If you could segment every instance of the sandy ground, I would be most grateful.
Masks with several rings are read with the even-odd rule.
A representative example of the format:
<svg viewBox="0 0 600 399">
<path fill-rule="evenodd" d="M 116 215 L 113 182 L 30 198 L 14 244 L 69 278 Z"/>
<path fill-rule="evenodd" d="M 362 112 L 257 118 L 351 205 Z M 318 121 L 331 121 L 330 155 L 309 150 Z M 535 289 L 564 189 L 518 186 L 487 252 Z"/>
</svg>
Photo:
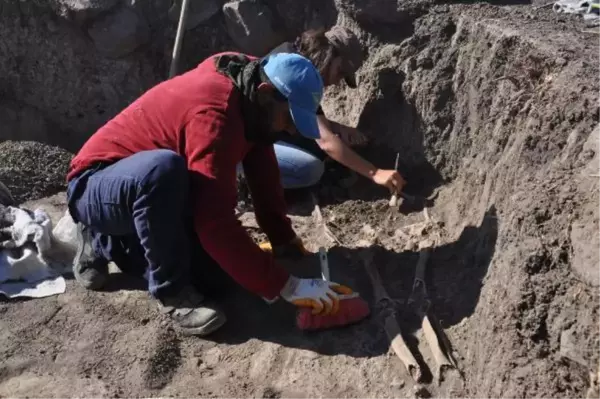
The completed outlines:
<svg viewBox="0 0 600 399">
<path fill-rule="evenodd" d="M 330 90 L 324 107 L 328 116 L 360 127 L 375 143 L 364 152 L 381 166 L 392 165 L 396 150 L 402 154 L 400 169 L 409 182 L 407 193 L 432 197 L 427 219 L 422 208 L 402 204 L 399 210 L 388 209 L 385 191 L 375 189 L 361 177 L 353 183 L 344 172 L 329 170 L 318 193 L 323 219 L 331 233 L 326 234 L 305 200 L 292 209 L 293 224 L 312 251 L 320 245 L 328 247 L 333 278 L 358 290 L 373 308 L 372 317 L 352 327 L 317 333 L 302 333 L 294 327 L 294 308 L 282 302 L 271 306 L 233 286 L 222 299 L 230 320 L 223 330 L 207 340 L 180 336 L 160 314 L 144 290 L 144 282 L 116 272 L 107 292 L 85 292 L 70 280 L 65 295 L 32 301 L 1 301 L 0 306 L 0 396 L 101 396 L 404 397 L 433 395 L 439 397 L 583 397 L 597 378 L 599 360 L 598 183 L 598 72 L 597 33 L 587 31 L 578 19 L 524 6 L 442 5 L 410 15 L 406 36 L 398 40 L 390 25 L 365 24 L 374 10 L 356 11 L 362 22 L 354 26 L 368 45 L 369 58 L 359 73 L 361 84 L 355 92 L 341 87 Z M 68 153 L 13 143 L 0 147 L 0 159 L 9 159 L 19 165 L 1 165 L 2 178 L 25 200 L 61 191 Z M 433 360 L 420 328 L 405 303 L 412 287 L 419 246 L 426 242 L 433 246 L 426 278 L 433 309 L 451 343 L 460 372 L 449 372 L 439 385 Z M 426 376 L 418 386 L 391 351 L 364 262 L 374 264 L 394 302 L 401 327 Z M 284 265 L 299 275 L 318 275 L 317 256 Z M 64 211 L 64 193 L 25 206 L 43 206 L 59 217 Z M 250 212 L 240 216 L 253 237 L 261 237 Z"/>
<path fill-rule="evenodd" d="M 224 329 L 208 340 L 180 336 L 169 321 L 160 317 L 144 289 L 144 282 L 116 271 L 107 292 L 86 292 L 73 281 L 69 281 L 66 294 L 34 301 L 2 302 L 2 365 L 0 393 L 10 396 L 81 396 L 202 396 L 311 397 L 320 396 L 385 397 L 410 395 L 415 388 L 399 360 L 389 352 L 389 341 L 382 330 L 377 313 L 360 324 L 344 329 L 315 333 L 303 333 L 295 328 L 293 307 L 284 303 L 268 306 L 259 299 L 232 288 L 224 302 L 230 320 Z M 411 268 L 416 260 L 415 255 L 392 253 L 382 247 L 373 249 L 335 247 L 330 252 L 332 278 L 355 287 L 372 302 L 369 283 L 357 252 L 372 250 L 381 263 L 381 275 L 392 295 L 403 301 L 410 287 Z M 314 251 L 321 233 L 310 216 L 294 216 L 294 226 Z M 300 275 L 318 275 L 318 261 L 315 255 L 302 261 L 285 263 L 288 269 Z M 59 218 L 64 211 L 63 194 L 26 204 L 30 208 L 43 207 Z M 450 387 L 431 385 L 428 390 L 460 395 L 453 382 Z M 241 218 L 252 233 L 255 227 L 252 214 L 247 212 Z M 406 276 L 404 281 L 393 277 L 399 273 Z"/>
</svg>

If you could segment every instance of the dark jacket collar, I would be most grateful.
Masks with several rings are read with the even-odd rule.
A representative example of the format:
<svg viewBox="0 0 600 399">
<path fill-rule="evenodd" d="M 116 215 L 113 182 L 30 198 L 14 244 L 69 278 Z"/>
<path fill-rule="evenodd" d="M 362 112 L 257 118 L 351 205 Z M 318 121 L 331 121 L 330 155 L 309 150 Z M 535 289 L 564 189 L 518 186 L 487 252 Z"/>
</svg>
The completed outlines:
<svg viewBox="0 0 600 399">
<path fill-rule="evenodd" d="M 259 142 L 265 142 L 263 131 L 266 128 L 264 118 L 261 117 L 263 113 L 257 101 L 257 88 L 261 82 L 260 71 L 260 59 L 253 59 L 243 54 L 227 54 L 216 58 L 215 62 L 217 71 L 218 71 L 231 79 L 235 86 L 241 93 L 242 98 L 241 105 L 241 109 L 244 120 L 245 132 L 245 136 L 248 141 Z"/>
</svg>

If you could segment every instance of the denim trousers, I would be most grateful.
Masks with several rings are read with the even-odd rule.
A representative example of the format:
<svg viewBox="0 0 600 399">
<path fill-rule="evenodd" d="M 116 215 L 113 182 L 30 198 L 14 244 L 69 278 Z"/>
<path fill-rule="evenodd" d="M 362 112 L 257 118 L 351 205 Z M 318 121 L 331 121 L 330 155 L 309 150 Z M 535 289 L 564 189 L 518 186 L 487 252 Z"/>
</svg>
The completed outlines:
<svg viewBox="0 0 600 399">
<path fill-rule="evenodd" d="M 280 141 L 274 144 L 274 148 L 281 175 L 282 183 L 284 189 L 297 189 L 310 187 L 318 183 L 322 176 L 324 171 L 324 162 L 306 150 L 302 148 L 286 142 Z M 240 164 L 237 169 L 239 174 L 244 173 Z"/>
<path fill-rule="evenodd" d="M 160 149 L 140 152 L 110 164 L 91 167 L 69 182 L 67 193 L 69 210 L 74 220 L 89 228 L 92 234 L 92 246 L 97 256 L 116 263 L 122 271 L 146 275 L 149 292 L 156 298 L 175 295 L 190 280 L 206 282 L 207 274 L 223 272 L 203 249 L 196 237 L 192 223 L 189 195 L 189 174 L 185 160 L 173 151 Z M 212 283 L 205 283 L 203 287 L 210 287 Z"/>
</svg>

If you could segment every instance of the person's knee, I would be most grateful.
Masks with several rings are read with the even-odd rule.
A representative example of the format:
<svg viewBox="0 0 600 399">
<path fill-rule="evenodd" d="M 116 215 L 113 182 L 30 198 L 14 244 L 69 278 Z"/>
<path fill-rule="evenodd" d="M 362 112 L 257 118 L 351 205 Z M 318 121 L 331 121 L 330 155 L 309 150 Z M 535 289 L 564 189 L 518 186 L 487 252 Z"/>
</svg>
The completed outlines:
<svg viewBox="0 0 600 399">
<path fill-rule="evenodd" d="M 188 173 L 186 162 L 184 158 L 175 152 L 170 150 L 161 149 L 159 150 L 154 150 L 150 155 L 152 159 L 152 165 L 146 178 L 146 183 L 173 186 L 177 186 L 184 189 L 187 185 Z"/>
<path fill-rule="evenodd" d="M 289 189 L 305 188 L 317 184 L 321 178 L 324 172 L 324 163 L 318 158 L 314 156 L 307 151 L 294 146 L 283 144 L 275 144 L 275 150 L 278 162 L 282 175 L 282 183 L 284 188 Z"/>
<path fill-rule="evenodd" d="M 300 171 L 302 184 L 305 187 L 309 187 L 315 185 L 319 182 L 323 175 L 324 171 L 324 163 L 320 160 L 314 157 L 314 159 L 304 163 Z"/>
<path fill-rule="evenodd" d="M 155 150 L 153 155 L 156 163 L 163 175 L 171 177 L 185 175 L 187 174 L 187 168 L 185 159 L 182 156 L 171 150 L 160 149 L 162 150 Z"/>
</svg>

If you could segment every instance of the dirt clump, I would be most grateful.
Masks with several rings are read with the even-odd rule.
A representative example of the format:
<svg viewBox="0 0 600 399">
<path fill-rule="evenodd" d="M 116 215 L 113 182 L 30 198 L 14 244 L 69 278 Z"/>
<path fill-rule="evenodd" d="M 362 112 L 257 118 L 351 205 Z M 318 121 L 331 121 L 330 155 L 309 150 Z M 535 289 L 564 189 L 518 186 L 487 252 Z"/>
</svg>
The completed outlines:
<svg viewBox="0 0 600 399">
<path fill-rule="evenodd" d="M 8 187 L 17 203 L 21 203 L 31 199 L 37 199 L 55 194 L 66 189 L 66 173 L 73 154 L 61 148 L 38 142 L 28 141 L 5 141 L 0 143 L 0 181 Z"/>
</svg>

